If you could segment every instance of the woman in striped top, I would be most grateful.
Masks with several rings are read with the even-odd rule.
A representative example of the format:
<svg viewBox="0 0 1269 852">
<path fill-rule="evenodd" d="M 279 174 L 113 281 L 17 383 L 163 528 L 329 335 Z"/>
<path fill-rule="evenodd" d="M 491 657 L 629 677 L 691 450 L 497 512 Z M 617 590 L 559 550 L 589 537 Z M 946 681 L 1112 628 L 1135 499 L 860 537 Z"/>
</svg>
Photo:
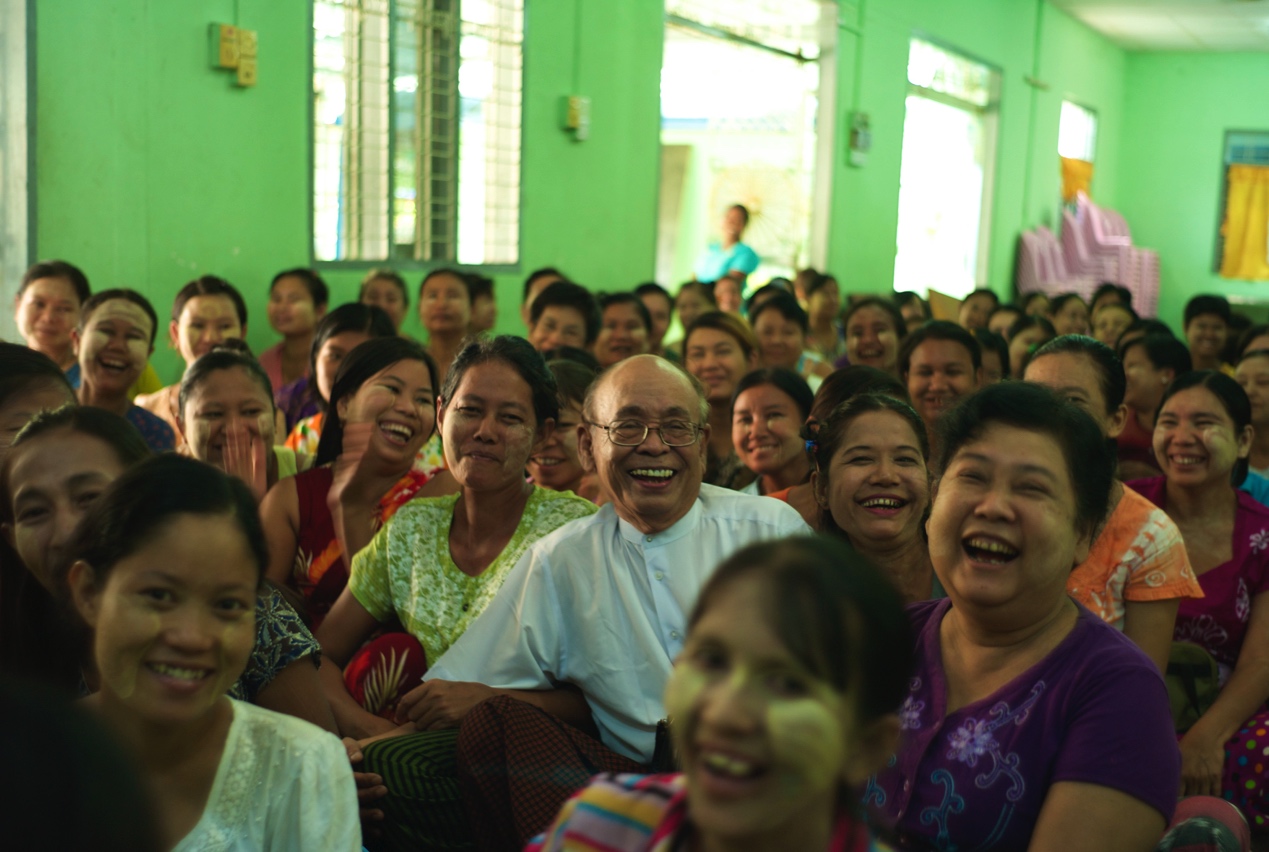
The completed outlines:
<svg viewBox="0 0 1269 852">
<path fill-rule="evenodd" d="M 603 775 L 568 802 L 552 826 L 525 851 L 584 850 L 669 852 L 676 849 L 825 850 L 868 852 L 880 849 L 857 810 L 860 786 L 893 752 L 899 733 L 898 709 L 912 664 L 910 629 L 898 595 L 880 573 L 843 544 L 823 537 L 807 537 L 754 545 L 739 552 L 721 566 L 703 590 L 689 624 L 688 639 L 667 687 L 666 699 L 682 773 L 659 775 Z"/>
</svg>

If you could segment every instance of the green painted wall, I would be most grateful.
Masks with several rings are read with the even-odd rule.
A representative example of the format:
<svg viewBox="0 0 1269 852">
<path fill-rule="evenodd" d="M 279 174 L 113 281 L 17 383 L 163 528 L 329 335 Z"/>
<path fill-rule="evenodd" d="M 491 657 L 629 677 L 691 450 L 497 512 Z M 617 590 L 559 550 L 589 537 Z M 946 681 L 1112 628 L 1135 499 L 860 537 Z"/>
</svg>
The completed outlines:
<svg viewBox="0 0 1269 852">
<path fill-rule="evenodd" d="M 1157 53 L 1128 56 L 1123 148 L 1119 179 L 1121 208 L 1132 227 L 1135 243 L 1159 250 L 1161 271 L 1159 316 L 1179 330 L 1185 301 L 1199 292 L 1221 292 L 1233 298 L 1265 299 L 1266 284 L 1229 281 L 1214 272 L 1216 234 L 1222 212 L 1219 206 L 1223 179 L 1222 156 L 1225 130 L 1269 130 L 1269 60 L 1262 54 L 1218 54 Z"/>
<path fill-rule="evenodd" d="M 1117 117 L 1123 97 L 1124 52 L 1044 0 L 961 0 L 953 4 L 936 0 L 841 0 L 843 24 L 839 42 L 838 158 L 834 166 L 831 232 L 827 267 L 838 274 L 847 290 L 881 292 L 892 289 L 901 146 L 907 89 L 906 72 L 910 39 L 917 34 L 999 68 L 1002 81 L 987 283 L 1003 295 L 1012 293 L 1016 239 L 1022 228 L 1053 221 L 1060 200 L 1057 143 L 1060 103 L 1065 97 L 1097 111 L 1102 116 L 1094 190 L 1098 198 L 1113 204 L 1117 190 L 1114 175 L 1121 131 Z M 873 146 L 867 165 L 857 169 L 846 164 L 847 117 L 854 109 L 870 114 Z M 1048 88 L 1031 87 L 1027 77 L 1036 78 Z"/>
<path fill-rule="evenodd" d="M 268 280 L 281 268 L 309 263 L 308 145 L 309 53 L 308 0 L 36 0 L 36 238 L 39 257 L 67 257 L 83 267 L 95 287 L 130 286 L 148 295 L 165 317 L 177 288 L 198 274 L 216 273 L 235 283 L 249 299 L 251 345 L 259 349 L 275 341 L 264 316 Z M 655 2 L 613 3 L 606 0 L 530 0 L 526 19 L 522 271 L 558 262 L 575 278 L 597 289 L 625 288 L 651 276 L 654 265 L 657 188 L 662 7 Z M 229 73 L 210 69 L 207 28 L 211 22 L 232 22 L 236 6 L 240 25 L 259 31 L 260 83 L 251 90 L 236 89 Z M 592 98 L 592 137 L 579 144 L 559 129 L 559 99 L 573 91 Z M 501 330 L 519 331 L 518 308 L 522 273 L 497 275 Z M 328 271 L 335 304 L 354 297 L 362 271 Z M 164 379 L 176 378 L 180 359 L 160 339 L 153 361 Z"/>
<path fill-rule="evenodd" d="M 308 0 L 36 0 L 36 238 L 39 257 L 63 256 L 83 265 L 96 287 L 131 285 L 150 296 L 163 315 L 181 284 L 206 271 L 221 274 L 245 290 L 252 315 L 250 341 L 258 349 L 274 341 L 264 317 L 267 281 L 278 269 L 310 261 L 308 222 Z M 1138 243 L 1160 249 L 1163 268 L 1162 315 L 1172 320 L 1191 293 L 1207 290 L 1248 291 L 1214 277 L 1211 268 L 1223 130 L 1269 126 L 1262 93 L 1269 90 L 1269 63 L 1253 55 L 1127 54 L 1042 0 L 842 0 L 836 111 L 837 151 L 833 165 L 828 264 L 852 291 L 886 291 L 891 283 L 909 38 L 918 33 L 999 67 L 1003 78 L 989 258 L 989 284 L 1009 294 L 1019 229 L 1056 220 L 1058 175 L 1056 145 L 1060 101 L 1067 97 L 1097 111 L 1100 118 L 1094 197 L 1126 213 Z M 521 267 L 496 276 L 502 331 L 518 331 L 519 287 L 527 270 L 554 263 L 594 289 L 624 288 L 653 275 L 657 212 L 662 3 L 601 0 L 529 0 L 526 21 Z M 241 24 L 260 32 L 260 85 L 243 91 L 208 64 L 208 23 L 231 22 L 237 7 Z M 858 108 L 871 114 L 875 146 L 864 169 L 846 165 L 846 116 Z M 591 137 L 580 144 L 558 128 L 560 98 L 573 92 L 592 98 Z M 337 303 L 354 297 L 362 269 L 326 270 Z M 161 341 L 154 361 L 165 379 L 176 378 L 179 360 Z"/>
<path fill-rule="evenodd" d="M 1043 7 L 1038 78 L 1050 88 L 1035 91 L 1034 110 L 1035 119 L 1029 148 L 1032 164 L 1022 220 L 1024 227 L 1045 224 L 1056 231 L 1060 225 L 1060 172 L 1056 155 L 1061 102 L 1068 100 L 1095 111 L 1098 117 L 1098 135 L 1094 159 L 1095 171 L 1091 188 L 1096 202 L 1117 208 L 1120 200 L 1118 176 L 1123 128 L 1122 113 L 1127 57 L 1123 51 L 1068 15 L 1046 3 Z M 1008 239 L 1015 240 L 1019 231 L 1016 227 Z"/>
<path fill-rule="evenodd" d="M 36 238 L 39 257 L 65 257 L 82 266 L 96 289 L 125 285 L 145 293 L 165 319 L 177 289 L 198 274 L 217 273 L 238 285 L 249 299 L 250 341 L 259 348 L 273 336 L 263 316 L 268 279 L 280 268 L 307 263 L 310 255 L 307 210 L 307 10 L 303 0 L 243 0 L 240 23 L 259 32 L 261 67 L 258 87 L 243 90 L 232 85 L 232 73 L 210 68 L 208 24 L 233 21 L 234 0 L 40 0 L 36 4 Z M 175 379 L 181 363 L 161 332 L 153 362 L 164 378 Z"/>
</svg>

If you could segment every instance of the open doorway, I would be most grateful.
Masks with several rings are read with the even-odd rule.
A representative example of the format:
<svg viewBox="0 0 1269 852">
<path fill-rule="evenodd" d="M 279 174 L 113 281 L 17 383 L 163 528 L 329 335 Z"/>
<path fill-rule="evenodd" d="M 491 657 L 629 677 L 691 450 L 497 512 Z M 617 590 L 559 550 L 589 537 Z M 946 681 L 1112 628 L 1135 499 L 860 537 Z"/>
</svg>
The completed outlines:
<svg viewBox="0 0 1269 852">
<path fill-rule="evenodd" d="M 0 5 L 0 305 L 12 305 L 22 276 L 28 263 L 29 243 L 28 144 L 29 140 L 27 90 L 27 38 L 26 3 L 6 3 Z M 18 337 L 12 310 L 0 311 L 0 339 L 15 341 Z"/>
<path fill-rule="evenodd" d="M 737 203 L 748 207 L 751 217 L 742 241 L 753 248 L 761 261 L 748 280 L 749 291 L 776 275 L 791 276 L 797 268 L 808 266 L 816 157 L 816 118 L 818 110 L 820 17 L 825 5 L 817 0 L 669 0 L 661 83 L 662 109 L 660 198 L 656 278 L 674 292 L 682 282 L 693 279 L 696 261 L 718 237 L 725 209 Z"/>
</svg>

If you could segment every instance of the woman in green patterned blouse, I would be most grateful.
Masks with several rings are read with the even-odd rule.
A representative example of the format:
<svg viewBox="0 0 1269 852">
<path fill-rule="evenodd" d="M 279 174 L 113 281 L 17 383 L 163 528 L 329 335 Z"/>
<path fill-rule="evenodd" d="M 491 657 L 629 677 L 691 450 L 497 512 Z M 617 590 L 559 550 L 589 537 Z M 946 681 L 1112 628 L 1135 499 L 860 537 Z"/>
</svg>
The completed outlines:
<svg viewBox="0 0 1269 852">
<path fill-rule="evenodd" d="M 428 664 L 441 656 L 488 604 L 510 570 L 530 544 L 570 520 L 594 513 L 595 505 L 568 492 L 556 492 L 528 484 L 524 471 L 532 449 L 548 436 L 558 415 L 557 386 L 541 356 L 520 338 L 506 336 L 470 343 L 459 353 L 442 386 L 437 415 L 448 467 L 461 488 L 457 494 L 417 499 L 405 504 L 354 558 L 347 588 L 335 602 L 317 634 L 326 656 L 340 668 L 380 625 L 397 620 L 418 642 Z M 394 701 L 379 715 L 371 714 L 350 696 L 335 666 L 326 666 L 325 682 L 343 734 L 358 739 L 415 730 L 407 719 L 394 719 Z M 346 494 L 356 493 L 359 472 L 347 465 L 340 484 Z M 420 686 L 416 683 L 377 684 L 382 693 L 401 695 Z"/>
</svg>

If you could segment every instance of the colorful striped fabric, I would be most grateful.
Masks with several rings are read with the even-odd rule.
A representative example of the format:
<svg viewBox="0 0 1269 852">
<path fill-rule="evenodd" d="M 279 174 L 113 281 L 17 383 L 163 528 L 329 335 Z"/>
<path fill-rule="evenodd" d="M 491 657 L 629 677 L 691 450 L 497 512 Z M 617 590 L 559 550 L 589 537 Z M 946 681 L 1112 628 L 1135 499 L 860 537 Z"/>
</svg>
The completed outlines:
<svg viewBox="0 0 1269 852">
<path fill-rule="evenodd" d="M 527 846 L 524 852 L 668 852 L 681 847 L 679 842 L 688 823 L 688 803 L 684 775 L 678 773 L 657 775 L 602 774 L 566 803 L 550 828 Z M 861 823 L 844 816 L 837 821 L 828 852 L 886 852 L 889 848 L 877 843 Z"/>
<path fill-rule="evenodd" d="M 686 792 L 683 774 L 652 775 L 608 774 L 599 776 L 566 803 L 550 829 L 527 846 L 525 852 L 633 852 L 668 852 L 686 816 Z"/>
</svg>

